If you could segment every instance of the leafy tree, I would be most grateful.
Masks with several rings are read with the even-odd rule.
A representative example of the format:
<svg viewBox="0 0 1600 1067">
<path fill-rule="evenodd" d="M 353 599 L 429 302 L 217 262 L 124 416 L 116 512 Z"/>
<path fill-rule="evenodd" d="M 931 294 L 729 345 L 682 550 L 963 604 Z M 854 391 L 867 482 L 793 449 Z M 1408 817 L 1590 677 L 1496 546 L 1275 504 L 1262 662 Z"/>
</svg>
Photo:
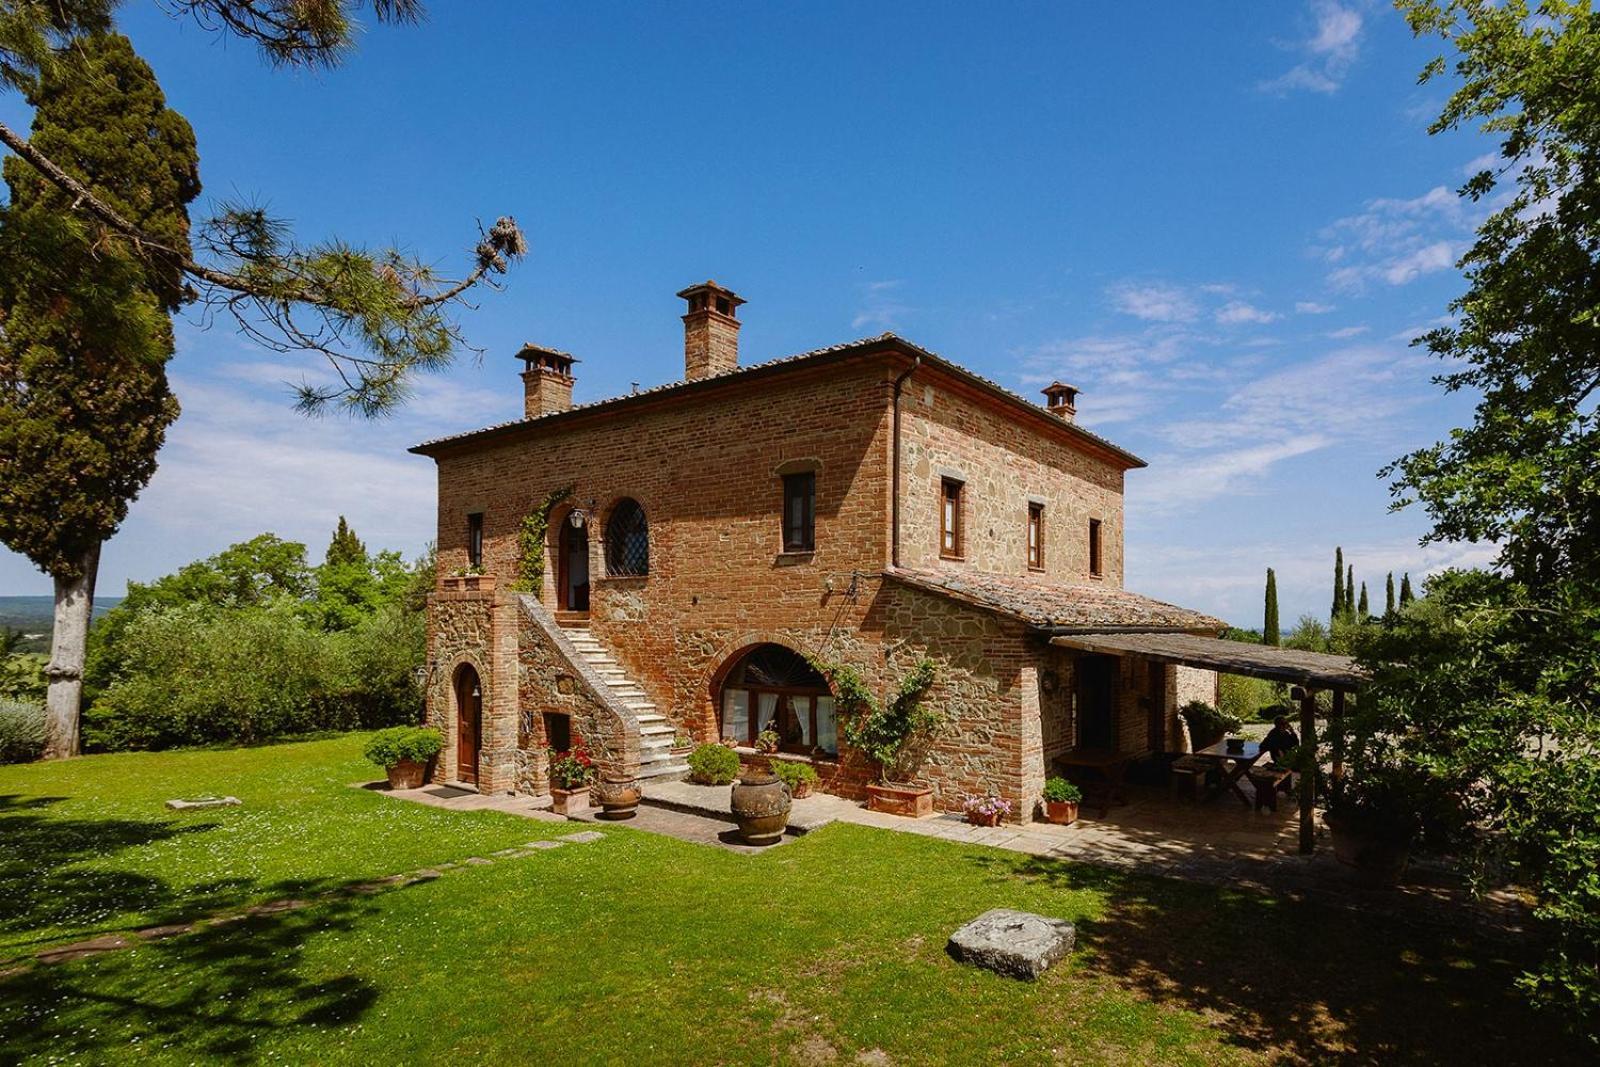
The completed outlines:
<svg viewBox="0 0 1600 1067">
<path fill-rule="evenodd" d="M 108 235 L 103 225 L 73 213 L 70 197 L 17 158 L 3 164 L 11 199 L 0 215 L 0 522 L 0 540 L 54 578 L 55 602 L 45 756 L 58 757 L 76 754 L 83 665 L 100 545 L 120 526 L 130 502 L 154 474 L 156 453 L 179 409 L 163 370 L 174 349 L 169 315 L 187 299 L 182 274 L 171 261 L 142 256 Z M 188 249 L 187 205 L 200 192 L 193 136 L 185 119 L 169 109 L 150 70 L 121 35 L 93 34 L 83 38 L 32 87 L 33 143 L 62 163 L 84 187 L 174 250 Z"/>
<path fill-rule="evenodd" d="M 1262 636 L 1262 642 L 1266 645 L 1276 646 L 1280 644 L 1279 619 L 1279 608 L 1275 574 L 1273 568 L 1268 568 L 1266 574 L 1264 617 Z"/>
<path fill-rule="evenodd" d="M 1343 612 L 1345 600 L 1344 583 L 1344 568 L 1342 547 L 1336 547 L 1336 553 L 1334 565 L 1334 572 L 1333 595 L 1330 613 L 1330 623 Z"/>
<path fill-rule="evenodd" d="M 1499 140 L 1499 163 L 1470 177 L 1461 194 L 1492 209 L 1461 261 L 1467 290 L 1451 304 L 1451 325 L 1430 331 L 1419 342 L 1450 365 L 1439 381 L 1447 391 L 1468 390 L 1478 398 L 1471 424 L 1388 467 L 1397 508 L 1419 503 L 1433 522 L 1426 541 L 1491 541 L 1500 547 L 1492 573 L 1431 578 L 1426 596 L 1369 658 L 1393 681 L 1382 698 L 1396 737 L 1415 744 L 1414 764 L 1449 784 L 1475 843 L 1502 849 L 1537 893 L 1537 915 L 1547 923 L 1554 947 L 1523 985 L 1583 1034 L 1600 1036 L 1600 749 L 1600 434 L 1600 345 L 1600 15 L 1587 0 L 1548 0 L 1532 10 L 1526 0 L 1400 0 L 1415 33 L 1442 37 L 1454 51 L 1456 86 L 1431 129 L 1435 134 L 1475 123 Z M 1447 70 L 1442 57 L 1425 68 L 1424 80 Z M 1413 613 L 1427 617 L 1428 627 L 1408 625 Z"/>
<path fill-rule="evenodd" d="M 210 311 L 233 320 L 245 334 L 275 351 L 315 351 L 328 359 L 333 384 L 305 382 L 298 388 L 301 409 L 314 412 L 335 404 L 366 415 L 389 411 L 406 399 L 414 375 L 446 366 L 464 342 L 452 315 L 476 285 L 490 284 L 526 252 L 526 239 L 512 218 L 502 217 L 476 242 L 470 270 L 458 281 L 442 277 L 425 261 L 394 248 L 369 250 L 336 239 L 305 245 L 294 241 L 285 222 L 252 205 L 226 202 L 200 227 L 196 250 L 174 241 L 74 171 L 70 160 L 0 124 L 0 141 L 59 191 L 62 217 L 99 229 L 103 244 L 179 273 Z M 360 10 L 369 7 L 379 22 L 404 25 L 421 19 L 420 0 L 175 0 L 167 6 L 217 33 L 256 43 L 271 64 L 293 67 L 335 67 L 352 48 Z M 118 0 L 11 0 L 0 7 L 0 86 L 30 91 L 68 62 L 80 37 L 110 28 Z"/>
<path fill-rule="evenodd" d="M 1398 604 L 1402 610 L 1412 603 L 1415 599 L 1409 577 L 1409 573 L 1407 571 L 1403 576 L 1399 594 Z"/>
</svg>

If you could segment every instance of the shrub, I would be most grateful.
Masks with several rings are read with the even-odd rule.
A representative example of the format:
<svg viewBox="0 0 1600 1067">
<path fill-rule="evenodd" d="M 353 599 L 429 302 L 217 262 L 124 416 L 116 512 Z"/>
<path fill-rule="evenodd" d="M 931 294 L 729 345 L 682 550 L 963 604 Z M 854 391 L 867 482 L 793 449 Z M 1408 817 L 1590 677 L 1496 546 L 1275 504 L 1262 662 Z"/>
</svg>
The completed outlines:
<svg viewBox="0 0 1600 1067">
<path fill-rule="evenodd" d="M 389 768 L 406 759 L 425 764 L 443 748 L 443 735 L 436 729 L 428 727 L 413 727 L 399 726 L 378 731 L 368 741 L 364 749 L 364 757 L 380 767 Z"/>
<path fill-rule="evenodd" d="M 925 705 L 924 698 L 935 682 L 937 670 L 932 660 L 923 657 L 899 681 L 895 694 L 886 706 L 877 699 L 859 672 L 848 664 L 810 657 L 809 664 L 825 678 L 835 693 L 835 706 L 845 742 L 878 764 L 882 782 L 908 782 L 914 777 L 935 734 L 944 719 L 942 713 Z"/>
<path fill-rule="evenodd" d="M 808 763 L 789 760 L 778 760 L 773 762 L 771 770 L 789 789 L 791 793 L 797 795 L 802 792 L 807 791 L 818 781 L 818 775 L 813 766 Z"/>
<path fill-rule="evenodd" d="M 37 759 L 42 752 L 45 734 L 45 710 L 43 704 L 0 698 L 0 763 L 28 762 Z"/>
<path fill-rule="evenodd" d="M 1264 709 L 1275 705 L 1276 690 L 1272 683 L 1261 679 L 1241 675 L 1221 674 L 1218 678 L 1218 709 L 1225 717 L 1245 721 L 1259 721 Z"/>
<path fill-rule="evenodd" d="M 1179 711 L 1188 725 L 1191 738 L 1196 746 L 1212 743 L 1218 738 L 1230 732 L 1238 730 L 1242 724 L 1239 719 L 1225 714 L 1205 702 L 1196 700 L 1185 704 Z"/>
<path fill-rule="evenodd" d="M 1076 803 L 1081 801 L 1082 797 L 1081 789 L 1077 785 L 1062 777 L 1051 777 L 1045 784 L 1043 791 L 1043 798 L 1046 802 L 1057 803 Z"/>
<path fill-rule="evenodd" d="M 737 753 L 719 744 L 706 743 L 699 746 L 690 754 L 687 760 L 693 780 L 702 784 L 715 785 L 730 784 L 739 774 L 740 762 Z"/>
</svg>

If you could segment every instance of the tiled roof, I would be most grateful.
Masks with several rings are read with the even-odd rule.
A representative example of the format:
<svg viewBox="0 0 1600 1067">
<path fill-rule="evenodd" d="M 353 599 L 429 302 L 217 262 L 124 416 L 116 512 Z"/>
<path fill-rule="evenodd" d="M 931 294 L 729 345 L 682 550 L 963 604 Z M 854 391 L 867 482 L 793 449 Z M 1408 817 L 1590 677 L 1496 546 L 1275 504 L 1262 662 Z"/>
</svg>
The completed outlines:
<svg viewBox="0 0 1600 1067">
<path fill-rule="evenodd" d="M 1147 659 L 1187 665 L 1229 673 L 1322 688 L 1357 689 L 1371 678 L 1351 657 L 1268 646 L 1182 633 L 1118 633 L 1067 634 L 1051 638 L 1051 644 L 1088 652 L 1139 656 Z"/>
<path fill-rule="evenodd" d="M 693 380 L 679 380 L 620 396 L 576 405 L 564 411 L 509 421 L 461 433 L 428 440 L 411 448 L 410 452 L 427 454 L 438 446 L 498 435 L 515 429 L 566 418 L 571 414 L 618 407 L 677 391 L 702 388 L 711 383 L 720 383 L 826 357 L 887 344 L 898 346 L 928 363 L 1015 403 L 1043 413 L 1040 406 L 988 379 L 890 332 L 745 366 Z M 1147 465 L 1139 457 L 1075 423 L 1063 423 L 1063 427 L 1125 459 L 1132 465 L 1140 467 Z"/>
<path fill-rule="evenodd" d="M 1101 584 L 1062 584 L 1018 575 L 996 574 L 963 569 L 934 571 L 891 567 L 885 575 L 921 589 L 1013 617 L 1039 629 L 1108 630 L 1192 630 L 1220 632 L 1227 624 L 1208 615 Z"/>
</svg>

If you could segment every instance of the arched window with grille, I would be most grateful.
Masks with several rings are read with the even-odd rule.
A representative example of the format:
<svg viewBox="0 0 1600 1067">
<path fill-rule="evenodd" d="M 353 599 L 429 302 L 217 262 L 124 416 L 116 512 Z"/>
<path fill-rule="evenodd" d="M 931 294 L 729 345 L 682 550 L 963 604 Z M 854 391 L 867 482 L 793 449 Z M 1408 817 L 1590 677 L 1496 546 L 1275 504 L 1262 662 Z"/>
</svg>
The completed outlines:
<svg viewBox="0 0 1600 1067">
<path fill-rule="evenodd" d="M 644 510 L 637 501 L 626 497 L 615 506 L 606 527 L 605 542 L 607 574 L 611 576 L 644 576 L 649 572 L 649 549 L 648 526 Z"/>
<path fill-rule="evenodd" d="M 838 742 L 833 695 L 825 679 L 798 652 L 780 645 L 763 643 L 749 650 L 725 673 L 717 698 L 721 711 L 721 734 L 742 744 L 755 744 L 761 733 L 770 730 L 779 736 L 779 750 L 827 758 L 837 756 Z"/>
</svg>

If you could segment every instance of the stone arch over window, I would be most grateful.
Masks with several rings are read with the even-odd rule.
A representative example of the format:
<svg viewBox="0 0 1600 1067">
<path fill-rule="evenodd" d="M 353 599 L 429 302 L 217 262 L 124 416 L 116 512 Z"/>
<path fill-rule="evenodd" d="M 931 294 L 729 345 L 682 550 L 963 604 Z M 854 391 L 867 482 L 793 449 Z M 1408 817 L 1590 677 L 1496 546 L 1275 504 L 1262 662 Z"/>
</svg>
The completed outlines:
<svg viewBox="0 0 1600 1067">
<path fill-rule="evenodd" d="M 605 552 L 606 572 L 608 576 L 643 576 L 649 573 L 649 535 L 647 518 L 643 507 L 632 497 L 624 497 L 614 506 L 605 528 Z"/>
<path fill-rule="evenodd" d="M 717 673 L 714 691 L 722 738 L 730 737 L 741 744 L 754 744 L 762 732 L 770 730 L 778 734 L 780 751 L 830 758 L 837 756 L 838 736 L 833 695 L 825 679 L 795 650 L 777 643 L 760 643 L 736 652 Z"/>
</svg>

